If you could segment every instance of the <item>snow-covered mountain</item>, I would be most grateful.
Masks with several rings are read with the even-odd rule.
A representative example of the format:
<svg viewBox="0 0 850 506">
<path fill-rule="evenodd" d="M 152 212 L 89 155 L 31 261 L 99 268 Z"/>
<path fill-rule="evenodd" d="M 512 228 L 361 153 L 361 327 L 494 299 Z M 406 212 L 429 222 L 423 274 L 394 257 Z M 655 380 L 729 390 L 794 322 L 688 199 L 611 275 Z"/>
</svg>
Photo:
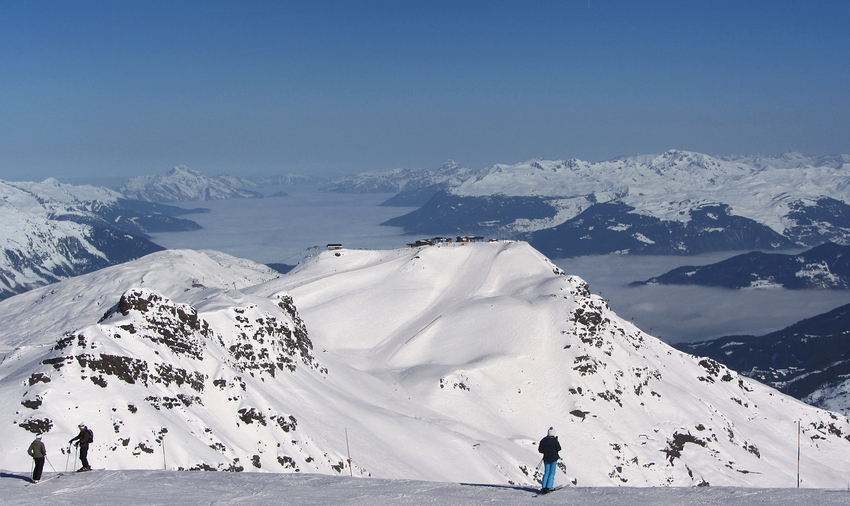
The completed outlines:
<svg viewBox="0 0 850 506">
<path fill-rule="evenodd" d="M 846 155 L 818 159 L 795 154 L 773 158 L 743 157 L 723 159 L 697 153 L 673 150 L 659 155 L 626 157 L 597 163 L 576 160 L 558 161 L 534 160 L 514 165 L 498 165 L 479 171 L 438 195 L 416 212 L 387 222 L 414 234 L 485 233 L 523 238 L 552 258 L 597 253 L 623 252 L 653 254 L 693 254 L 720 249 L 775 249 L 805 245 L 812 246 L 827 241 L 850 245 L 850 164 Z M 464 220 L 447 222 L 448 210 L 464 207 Z M 497 197 L 504 216 L 495 219 L 490 211 Z M 523 214 L 530 198 L 539 200 L 533 214 Z"/>
<path fill-rule="evenodd" d="M 148 175 L 133 177 L 118 190 L 128 199 L 156 202 L 187 202 L 216 200 L 234 198 L 260 198 L 264 195 L 258 191 L 250 189 L 258 186 L 253 181 L 238 176 L 224 175 L 213 177 L 208 177 L 199 172 L 183 166 L 177 166 L 164 175 Z"/>
<path fill-rule="evenodd" d="M 770 385 L 806 402 L 827 409 L 850 414 L 850 341 L 850 305 L 844 305 L 826 313 L 803 320 L 781 330 L 762 336 L 730 336 L 708 341 L 676 344 L 677 348 L 692 353 L 708 356 L 750 377 Z"/>
<path fill-rule="evenodd" d="M 95 441 L 89 457 L 95 466 L 113 469 L 205 469 L 318 473 L 500 484 L 536 484 L 537 442 L 552 425 L 561 436 L 563 462 L 556 482 L 591 485 L 728 485 L 770 487 L 794 486 L 796 478 L 797 420 L 802 422 L 802 461 L 808 487 L 842 487 L 850 457 L 850 422 L 842 416 L 809 406 L 735 373 L 711 359 L 693 357 L 672 348 L 618 317 L 578 277 L 568 276 L 526 243 L 455 244 L 388 251 L 339 250 L 322 253 L 283 276 L 251 262 L 211 252 L 165 251 L 0 301 L 0 393 L 0 424 L 7 432 L 5 447 L 13 469 L 29 466 L 25 451 L 34 433 L 44 433 L 47 448 L 63 447 L 81 421 L 94 429 Z"/>
<path fill-rule="evenodd" d="M 474 176 L 475 171 L 462 166 L 455 161 L 449 160 L 436 170 L 400 168 L 389 171 L 378 171 L 366 172 L 334 179 L 324 186 L 325 191 L 340 193 L 395 193 L 404 192 L 407 196 L 404 202 L 391 199 L 388 205 L 411 206 L 409 202 L 413 196 L 418 200 L 442 190 L 456 186 Z"/>
<path fill-rule="evenodd" d="M 791 289 L 850 289 L 850 246 L 844 246 L 831 243 L 825 243 L 807 251 L 794 255 L 767 253 L 756 251 L 735 256 L 717 263 L 703 266 L 683 266 L 647 280 L 632 283 L 631 285 L 658 284 L 717 286 L 736 289 L 745 288 L 766 288 L 781 287 Z"/>
<path fill-rule="evenodd" d="M 247 177 L 245 178 L 259 186 L 301 185 L 309 185 L 327 183 L 327 178 L 319 176 L 306 175 L 300 174 L 288 173 L 284 174 L 269 176 Z"/>
<path fill-rule="evenodd" d="M 192 230 L 200 228 L 196 223 L 176 216 L 203 210 L 189 210 L 126 200 L 121 194 L 104 188 L 66 185 L 51 178 L 40 183 L 0 181 L 0 247 L 4 253 L 0 258 L 0 299 L 65 278 L 137 258 L 162 248 L 146 239 L 149 232 Z"/>
</svg>

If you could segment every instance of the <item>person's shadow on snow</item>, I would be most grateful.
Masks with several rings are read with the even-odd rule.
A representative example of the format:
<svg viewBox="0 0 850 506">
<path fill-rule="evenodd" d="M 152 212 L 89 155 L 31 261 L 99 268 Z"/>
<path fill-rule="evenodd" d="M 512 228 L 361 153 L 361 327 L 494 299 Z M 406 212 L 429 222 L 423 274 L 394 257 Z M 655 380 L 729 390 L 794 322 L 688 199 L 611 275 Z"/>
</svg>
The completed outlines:
<svg viewBox="0 0 850 506">
<path fill-rule="evenodd" d="M 541 491 L 539 487 L 522 486 L 511 485 L 489 484 L 461 483 L 461 485 L 466 486 L 479 487 L 496 488 L 517 490 L 537 493 Z"/>
<path fill-rule="evenodd" d="M 26 475 L 12 474 L 14 473 L 4 472 L 0 472 L 0 479 L 5 478 L 10 478 L 19 479 L 28 482 L 32 481 L 31 480 L 30 476 Z"/>
</svg>

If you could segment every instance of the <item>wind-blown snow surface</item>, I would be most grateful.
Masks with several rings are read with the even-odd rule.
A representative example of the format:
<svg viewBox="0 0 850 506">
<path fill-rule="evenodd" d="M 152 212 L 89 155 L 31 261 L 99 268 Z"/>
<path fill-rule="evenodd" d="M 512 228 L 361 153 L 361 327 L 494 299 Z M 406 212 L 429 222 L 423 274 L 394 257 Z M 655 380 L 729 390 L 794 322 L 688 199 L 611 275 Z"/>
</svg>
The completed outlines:
<svg viewBox="0 0 850 506">
<path fill-rule="evenodd" d="M 788 505 L 815 504 L 820 506 L 845 505 L 850 499 L 850 491 L 833 489 L 749 489 L 722 487 L 691 488 L 673 487 L 655 488 L 611 487 L 601 488 L 569 487 L 544 496 L 536 496 L 537 488 L 515 486 L 430 482 L 407 480 L 364 479 L 303 474 L 299 475 L 192 473 L 160 471 L 104 471 L 77 475 L 67 475 L 33 486 L 27 486 L 23 476 L 10 473 L 0 473 L 0 492 L 4 505 L 26 506 L 43 503 L 54 505 L 163 505 L 174 506 L 212 504 L 219 506 L 236 505 L 358 505 L 369 506 L 422 505 L 437 506 L 546 504 L 649 506 L 709 505 L 726 506 Z"/>
<path fill-rule="evenodd" d="M 93 466 L 114 469 L 206 469 L 345 474 L 366 477 L 534 486 L 540 458 L 535 446 L 550 425 L 560 433 L 564 459 L 555 482 L 580 485 L 793 487 L 796 483 L 797 419 L 802 421 L 803 486 L 844 488 L 850 456 L 850 424 L 844 417 L 812 407 L 738 375 L 715 362 L 678 352 L 619 318 L 576 277 L 567 276 L 527 243 L 492 243 L 396 250 L 325 252 L 276 280 L 258 265 L 224 256 L 185 251 L 165 252 L 20 295 L 0 303 L 0 341 L 9 349 L 0 366 L 0 424 L 6 431 L 3 465 L 22 471 L 31 465 L 25 452 L 34 432 L 46 430 L 45 443 L 55 459 L 82 420 L 95 430 L 95 442 L 89 455 Z M 349 446 L 353 465 L 345 465 Z"/>
</svg>

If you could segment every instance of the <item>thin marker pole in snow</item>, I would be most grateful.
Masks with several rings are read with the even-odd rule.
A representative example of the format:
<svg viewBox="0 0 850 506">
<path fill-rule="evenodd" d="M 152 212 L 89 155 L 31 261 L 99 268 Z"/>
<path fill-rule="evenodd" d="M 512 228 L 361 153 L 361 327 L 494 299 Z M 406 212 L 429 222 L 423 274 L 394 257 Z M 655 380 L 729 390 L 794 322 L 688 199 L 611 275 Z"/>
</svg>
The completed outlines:
<svg viewBox="0 0 850 506">
<path fill-rule="evenodd" d="M 165 448 L 164 443 L 165 434 L 162 434 L 161 445 L 162 446 L 163 460 L 164 470 L 167 470 L 166 457 L 166 452 Z"/>
<path fill-rule="evenodd" d="M 353 477 L 353 471 L 351 466 L 351 462 L 350 449 L 347 428 L 345 428 L 346 442 L 347 451 L 348 457 L 348 464 L 350 472 L 350 476 Z"/>
<path fill-rule="evenodd" d="M 801 441 L 800 443 L 801 437 L 800 421 L 798 418 L 798 443 L 797 462 L 798 466 L 797 467 L 797 488 L 800 488 L 800 451 Z"/>
</svg>

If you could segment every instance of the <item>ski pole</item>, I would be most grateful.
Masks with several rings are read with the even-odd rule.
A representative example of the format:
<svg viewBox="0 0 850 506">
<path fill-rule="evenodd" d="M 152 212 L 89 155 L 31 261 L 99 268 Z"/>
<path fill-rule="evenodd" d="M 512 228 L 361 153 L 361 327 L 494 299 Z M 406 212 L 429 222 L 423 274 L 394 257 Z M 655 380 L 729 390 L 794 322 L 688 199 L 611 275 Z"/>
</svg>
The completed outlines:
<svg viewBox="0 0 850 506">
<path fill-rule="evenodd" d="M 57 472 L 47 456 L 45 454 L 45 458 L 53 471 L 58 474 L 58 472 Z"/>
<path fill-rule="evenodd" d="M 68 465 L 70 457 L 70 445 L 67 449 L 66 458 L 66 463 L 65 472 L 68 472 Z"/>
</svg>

